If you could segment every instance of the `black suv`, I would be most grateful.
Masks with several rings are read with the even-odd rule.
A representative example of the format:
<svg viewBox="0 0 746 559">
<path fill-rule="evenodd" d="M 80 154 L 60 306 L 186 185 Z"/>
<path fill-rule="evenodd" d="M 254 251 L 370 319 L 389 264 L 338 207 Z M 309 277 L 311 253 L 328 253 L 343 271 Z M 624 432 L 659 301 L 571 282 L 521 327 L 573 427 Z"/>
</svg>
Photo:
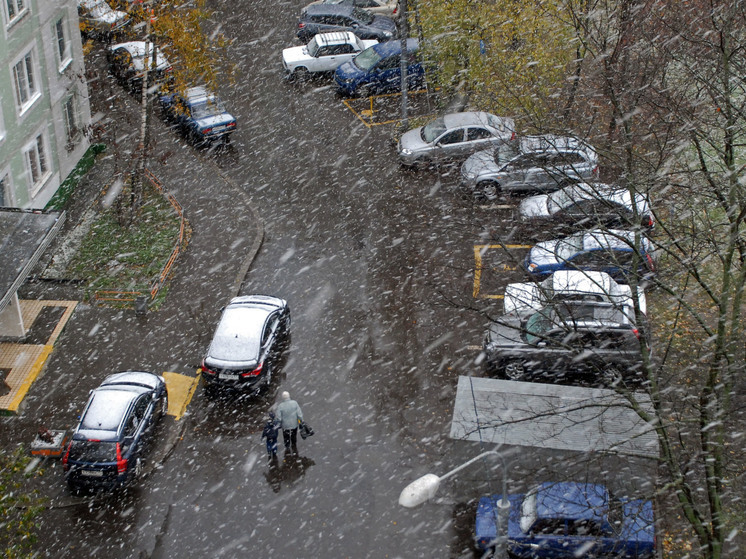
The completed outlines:
<svg viewBox="0 0 746 559">
<path fill-rule="evenodd" d="M 321 33 L 343 31 L 350 31 L 362 39 L 374 39 L 380 41 L 387 41 L 397 35 L 396 23 L 391 18 L 371 14 L 350 4 L 325 4 L 312 4 L 303 9 L 298 22 L 297 37 L 305 43 L 309 42 L 316 34 Z"/>
<path fill-rule="evenodd" d="M 622 380 L 633 384 L 641 370 L 641 333 L 635 323 L 633 307 L 604 302 L 572 301 L 557 301 L 525 317 L 505 315 L 491 325 L 486 334 L 484 344 L 488 367 L 512 380 L 543 378 L 549 381 L 588 379 L 612 386 Z"/>
</svg>

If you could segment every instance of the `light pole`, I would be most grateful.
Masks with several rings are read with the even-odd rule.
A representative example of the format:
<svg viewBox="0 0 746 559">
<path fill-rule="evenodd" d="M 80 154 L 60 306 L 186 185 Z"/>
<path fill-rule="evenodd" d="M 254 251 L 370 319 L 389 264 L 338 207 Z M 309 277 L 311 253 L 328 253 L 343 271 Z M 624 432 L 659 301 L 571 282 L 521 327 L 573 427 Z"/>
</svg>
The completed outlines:
<svg viewBox="0 0 746 559">
<path fill-rule="evenodd" d="M 498 512 L 497 519 L 497 535 L 495 543 L 495 557 L 502 558 L 507 557 L 507 532 L 510 504 L 507 495 L 507 469 L 504 457 L 498 451 L 493 450 L 484 452 L 445 474 L 441 476 L 429 473 L 412 482 L 403 489 L 399 498 L 399 505 L 409 508 L 415 507 L 434 497 L 442 480 L 452 476 L 484 457 L 490 455 L 499 457 L 502 463 L 502 490 L 501 499 L 496 503 Z"/>
</svg>

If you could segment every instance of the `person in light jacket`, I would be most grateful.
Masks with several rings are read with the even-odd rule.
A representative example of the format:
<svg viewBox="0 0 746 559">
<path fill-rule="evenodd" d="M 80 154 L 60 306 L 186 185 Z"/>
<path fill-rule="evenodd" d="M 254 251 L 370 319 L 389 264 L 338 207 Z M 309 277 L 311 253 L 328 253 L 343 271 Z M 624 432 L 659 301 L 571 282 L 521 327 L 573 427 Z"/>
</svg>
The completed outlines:
<svg viewBox="0 0 746 559">
<path fill-rule="evenodd" d="M 281 401 L 278 405 L 275 412 L 280 422 L 283 434 L 283 441 L 285 446 L 285 450 L 288 451 L 292 445 L 293 452 L 297 450 L 297 434 L 299 425 L 299 421 L 303 421 L 303 416 L 301 408 L 296 401 L 291 399 L 288 391 L 283 391 L 281 397 Z"/>
</svg>

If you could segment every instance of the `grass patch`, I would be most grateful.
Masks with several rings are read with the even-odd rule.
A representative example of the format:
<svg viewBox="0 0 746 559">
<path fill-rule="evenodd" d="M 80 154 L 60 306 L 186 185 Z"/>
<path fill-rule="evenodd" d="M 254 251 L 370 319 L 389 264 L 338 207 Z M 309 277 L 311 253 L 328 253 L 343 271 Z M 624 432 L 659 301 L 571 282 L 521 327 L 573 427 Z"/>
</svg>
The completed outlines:
<svg viewBox="0 0 746 559">
<path fill-rule="evenodd" d="M 47 205 L 45 209 L 50 210 L 62 210 L 77 186 L 80 180 L 91 168 L 94 164 L 98 154 L 106 150 L 106 144 L 92 144 L 77 164 L 73 170 L 63 182 Z"/>
<path fill-rule="evenodd" d="M 139 214 L 130 226 L 119 225 L 116 204 L 99 214 L 97 221 L 91 228 L 68 267 L 68 274 L 86 280 L 88 296 L 99 290 L 124 291 L 138 291 L 147 295 L 166 264 L 178 238 L 180 225 L 180 219 L 169 202 L 146 182 L 144 186 L 143 203 Z M 150 305 L 160 302 L 165 296 L 165 289 L 161 289 L 158 299 Z M 127 197 L 129 192 L 125 191 L 120 195 Z"/>
</svg>

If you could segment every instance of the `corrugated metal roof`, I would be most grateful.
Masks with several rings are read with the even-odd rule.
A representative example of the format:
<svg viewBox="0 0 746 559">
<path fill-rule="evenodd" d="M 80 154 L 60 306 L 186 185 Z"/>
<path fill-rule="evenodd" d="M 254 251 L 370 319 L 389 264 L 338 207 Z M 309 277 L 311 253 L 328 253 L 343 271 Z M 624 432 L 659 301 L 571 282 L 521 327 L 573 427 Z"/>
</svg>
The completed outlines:
<svg viewBox="0 0 746 559">
<path fill-rule="evenodd" d="M 460 376 L 457 391 L 450 434 L 451 438 L 519 446 L 560 449 L 582 452 L 608 452 L 657 458 L 659 453 L 657 438 L 652 426 L 642 420 L 625 397 L 612 390 L 532 383 Z M 648 413 L 652 413 L 652 404 L 646 393 L 635 393 L 638 405 Z"/>
</svg>

